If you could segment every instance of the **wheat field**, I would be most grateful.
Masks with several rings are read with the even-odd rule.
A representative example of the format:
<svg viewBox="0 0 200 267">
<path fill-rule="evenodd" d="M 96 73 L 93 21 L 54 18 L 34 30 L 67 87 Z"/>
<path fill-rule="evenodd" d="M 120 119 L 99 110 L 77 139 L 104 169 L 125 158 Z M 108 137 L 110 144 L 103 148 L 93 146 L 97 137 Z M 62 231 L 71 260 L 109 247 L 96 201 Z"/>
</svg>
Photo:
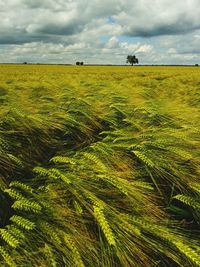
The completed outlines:
<svg viewBox="0 0 200 267">
<path fill-rule="evenodd" d="M 191 267 L 200 266 L 200 115 L 200 71 L 198 67 L 161 67 L 97 66 L 15 65 L 0 65 L 0 204 L 0 266 L 21 267 L 142 267 Z"/>
</svg>

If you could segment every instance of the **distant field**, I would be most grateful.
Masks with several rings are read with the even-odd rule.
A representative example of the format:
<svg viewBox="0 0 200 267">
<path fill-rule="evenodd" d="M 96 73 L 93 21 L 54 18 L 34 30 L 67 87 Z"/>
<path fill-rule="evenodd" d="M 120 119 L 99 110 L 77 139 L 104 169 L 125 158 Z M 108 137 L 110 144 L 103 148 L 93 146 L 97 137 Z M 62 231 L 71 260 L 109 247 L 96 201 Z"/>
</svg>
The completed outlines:
<svg viewBox="0 0 200 267">
<path fill-rule="evenodd" d="M 164 110 L 170 108 L 174 115 L 192 115 L 186 109 L 194 110 L 199 107 L 199 91 L 200 87 L 199 68 L 193 67 L 141 67 L 137 68 L 129 66 L 119 67 L 111 67 L 107 66 L 103 67 L 83 66 L 51 66 L 25 65 L 0 65 L 0 88 L 1 103 L 9 109 L 11 105 L 15 107 L 31 113 L 37 113 L 44 112 L 43 108 L 48 109 L 47 107 L 57 103 L 61 104 L 66 94 L 69 98 L 71 95 L 94 101 L 99 105 L 99 98 L 104 97 L 104 101 L 101 104 L 103 111 L 107 105 L 111 103 L 110 97 L 117 95 L 127 97 L 127 101 L 139 107 L 146 105 L 149 99 L 153 104 L 156 99 L 158 109 Z M 181 114 L 176 113 L 177 108 L 182 108 Z M 199 116 L 197 111 L 195 115 Z"/>
<path fill-rule="evenodd" d="M 0 65 L 0 240 L 0 266 L 41 267 L 72 266 L 83 267 L 184 267 L 200 266 L 200 135 L 200 69 L 196 67 L 187 67 L 69 66 L 25 65 Z"/>
</svg>

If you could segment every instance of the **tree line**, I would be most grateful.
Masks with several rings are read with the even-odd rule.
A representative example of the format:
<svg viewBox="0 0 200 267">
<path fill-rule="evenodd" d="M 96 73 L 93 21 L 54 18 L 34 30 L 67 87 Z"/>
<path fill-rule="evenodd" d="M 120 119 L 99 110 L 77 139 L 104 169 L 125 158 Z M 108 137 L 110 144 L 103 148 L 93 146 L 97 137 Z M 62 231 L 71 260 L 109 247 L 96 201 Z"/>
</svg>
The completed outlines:
<svg viewBox="0 0 200 267">
<path fill-rule="evenodd" d="M 127 58 L 126 63 L 130 63 L 133 67 L 133 64 L 138 64 L 139 62 L 138 58 L 134 55 L 128 55 Z M 78 65 L 84 65 L 84 62 L 81 62 L 77 61 L 76 64 L 76 65 L 80 66 Z"/>
</svg>

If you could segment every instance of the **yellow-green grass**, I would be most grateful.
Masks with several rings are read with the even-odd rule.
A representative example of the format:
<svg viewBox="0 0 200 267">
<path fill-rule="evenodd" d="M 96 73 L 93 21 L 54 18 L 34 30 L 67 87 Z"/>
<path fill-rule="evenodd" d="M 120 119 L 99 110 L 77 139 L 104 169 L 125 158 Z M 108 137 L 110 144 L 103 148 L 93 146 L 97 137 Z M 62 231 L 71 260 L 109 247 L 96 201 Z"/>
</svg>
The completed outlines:
<svg viewBox="0 0 200 267">
<path fill-rule="evenodd" d="M 161 102 L 162 109 L 169 108 L 171 112 L 178 116 L 179 109 L 183 109 L 181 114 L 188 117 L 190 114 L 184 111 L 189 108 L 194 115 L 198 109 L 198 101 L 200 81 L 198 67 L 137 67 L 125 66 L 121 67 L 113 66 L 59 66 L 55 65 L 51 66 L 45 65 L 0 65 L 0 73 L 1 87 L 8 91 L 8 104 L 25 109 L 29 112 L 36 113 L 46 102 L 41 97 L 51 96 L 57 105 L 67 90 L 73 91 L 75 96 L 84 97 L 86 93 L 96 94 L 100 97 L 109 94 L 119 94 L 128 98 L 131 103 L 143 105 L 146 98 L 142 97 L 142 94 L 146 94 L 151 99 L 155 99 Z M 100 105 L 98 99 L 94 102 Z M 108 102 L 109 98 L 104 100 Z"/>
<path fill-rule="evenodd" d="M 0 65 L 0 201 L 0 266 L 49 267 L 54 266 L 101 267 L 164 267 L 168 266 L 181 267 L 200 266 L 199 232 L 200 218 L 200 186 L 199 149 L 200 115 L 199 111 L 200 99 L 200 72 L 198 67 L 85 66 L 30 65 Z"/>
</svg>

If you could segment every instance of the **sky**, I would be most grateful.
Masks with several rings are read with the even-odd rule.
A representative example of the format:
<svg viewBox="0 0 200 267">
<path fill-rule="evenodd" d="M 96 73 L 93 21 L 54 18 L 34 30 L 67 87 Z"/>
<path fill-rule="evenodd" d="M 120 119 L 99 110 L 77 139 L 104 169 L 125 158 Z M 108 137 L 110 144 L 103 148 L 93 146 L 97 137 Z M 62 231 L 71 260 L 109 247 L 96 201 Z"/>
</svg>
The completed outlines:
<svg viewBox="0 0 200 267">
<path fill-rule="evenodd" d="M 135 55 L 138 57 L 140 64 L 191 64 L 200 63 L 200 0 L 0 0 L 0 63 L 20 63 L 26 61 L 32 63 L 52 63 L 73 64 L 77 61 L 82 61 L 89 64 L 126 64 L 126 59 L 127 55 Z"/>
</svg>

